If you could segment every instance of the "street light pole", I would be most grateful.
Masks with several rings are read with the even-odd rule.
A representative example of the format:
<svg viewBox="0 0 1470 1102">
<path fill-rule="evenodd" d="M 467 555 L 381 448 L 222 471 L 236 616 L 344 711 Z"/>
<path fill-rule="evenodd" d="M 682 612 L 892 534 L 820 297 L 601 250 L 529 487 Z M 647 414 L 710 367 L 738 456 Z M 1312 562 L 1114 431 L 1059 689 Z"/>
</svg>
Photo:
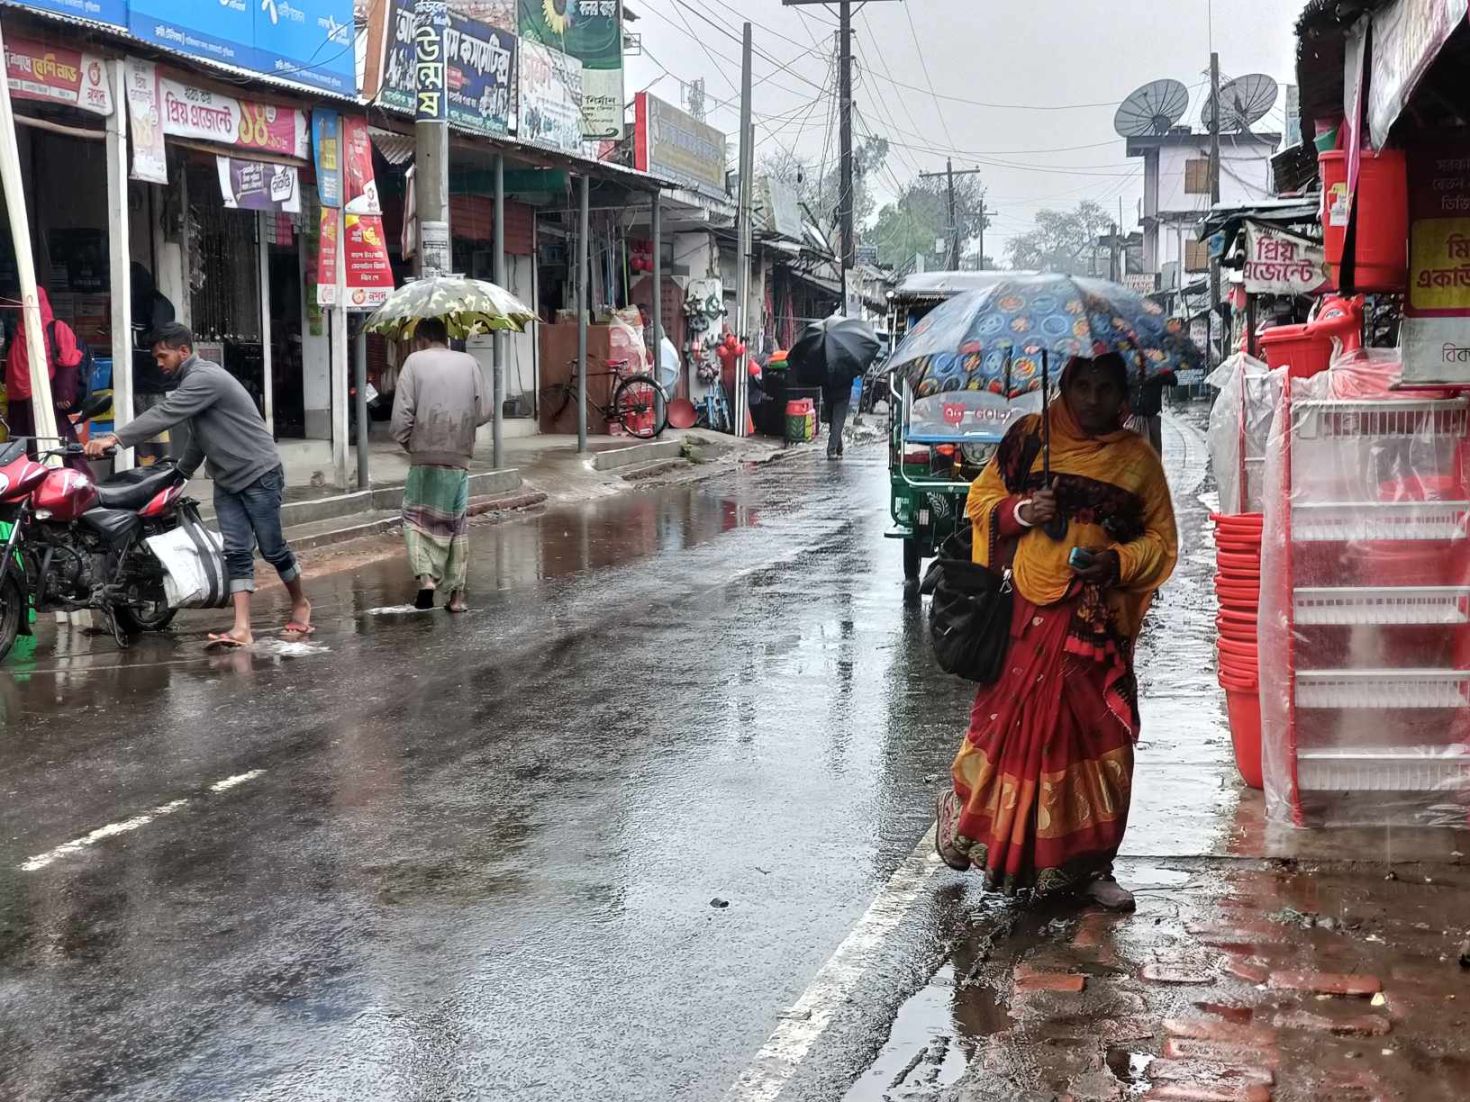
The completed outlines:
<svg viewBox="0 0 1470 1102">
<path fill-rule="evenodd" d="M 745 343 L 749 335 L 752 233 L 751 220 L 752 207 L 753 137 L 751 100 L 752 94 L 752 25 L 746 21 L 743 30 L 741 126 L 739 157 L 737 307 L 736 340 Z M 734 436 L 745 436 L 747 391 L 746 382 L 746 359 L 742 356 L 736 362 L 733 383 Z"/>
</svg>

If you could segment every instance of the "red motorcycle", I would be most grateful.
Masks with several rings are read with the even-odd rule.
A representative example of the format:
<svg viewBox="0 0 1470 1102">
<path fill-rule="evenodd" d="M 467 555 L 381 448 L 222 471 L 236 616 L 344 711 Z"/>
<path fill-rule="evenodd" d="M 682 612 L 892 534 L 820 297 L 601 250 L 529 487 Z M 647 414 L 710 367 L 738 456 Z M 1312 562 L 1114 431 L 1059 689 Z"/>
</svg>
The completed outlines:
<svg viewBox="0 0 1470 1102">
<path fill-rule="evenodd" d="M 198 506 L 184 495 L 186 480 L 171 462 L 120 472 L 97 485 L 87 473 L 67 467 L 49 467 L 28 457 L 23 438 L 0 444 L 0 520 L 12 525 L 0 559 L 0 661 L 7 655 L 19 634 L 29 633 L 28 605 L 38 612 L 92 610 L 102 613 L 121 647 L 137 632 L 163 630 L 176 615 L 165 596 L 163 567 L 144 541 L 178 526 L 181 510 Z M 42 455 L 81 455 L 80 445 L 70 443 Z"/>
</svg>

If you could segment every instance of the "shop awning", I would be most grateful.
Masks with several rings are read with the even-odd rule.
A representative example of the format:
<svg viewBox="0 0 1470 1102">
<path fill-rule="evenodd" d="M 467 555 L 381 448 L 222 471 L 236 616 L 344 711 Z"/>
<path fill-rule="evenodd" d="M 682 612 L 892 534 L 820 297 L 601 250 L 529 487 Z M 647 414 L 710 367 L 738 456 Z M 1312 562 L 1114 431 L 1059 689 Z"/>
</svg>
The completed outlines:
<svg viewBox="0 0 1470 1102">
<path fill-rule="evenodd" d="M 401 166 L 412 162 L 415 150 L 415 139 L 413 135 L 407 135 L 385 129 L 369 126 L 369 136 L 373 146 L 391 166 Z"/>
</svg>

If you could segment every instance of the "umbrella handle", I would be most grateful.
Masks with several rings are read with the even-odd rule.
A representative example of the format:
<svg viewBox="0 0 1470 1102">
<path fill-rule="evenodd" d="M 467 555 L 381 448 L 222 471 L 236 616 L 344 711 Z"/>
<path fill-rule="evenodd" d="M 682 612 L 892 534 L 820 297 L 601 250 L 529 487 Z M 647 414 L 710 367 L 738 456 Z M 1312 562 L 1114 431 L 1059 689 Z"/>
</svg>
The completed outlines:
<svg viewBox="0 0 1470 1102">
<path fill-rule="evenodd" d="M 1050 463 L 1049 371 L 1047 349 L 1042 349 L 1042 378 L 1043 396 L 1042 419 L 1042 452 L 1044 485 L 1051 489 L 1052 479 Z M 1064 516 L 1059 515 L 1043 525 L 1043 531 L 1054 541 L 1060 541 L 1065 538 L 1069 523 Z"/>
</svg>

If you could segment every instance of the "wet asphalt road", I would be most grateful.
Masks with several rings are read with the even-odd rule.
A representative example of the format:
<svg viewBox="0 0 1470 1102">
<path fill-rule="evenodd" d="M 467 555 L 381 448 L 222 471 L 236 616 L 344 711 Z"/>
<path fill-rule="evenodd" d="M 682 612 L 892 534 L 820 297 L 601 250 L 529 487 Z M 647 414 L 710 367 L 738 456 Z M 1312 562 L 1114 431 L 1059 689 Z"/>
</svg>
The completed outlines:
<svg viewBox="0 0 1470 1102">
<path fill-rule="evenodd" d="M 121 654 L 106 639 L 43 638 L 0 673 L 0 1098 L 718 1099 L 929 823 L 929 795 L 950 757 L 969 693 L 935 672 L 902 593 L 898 544 L 881 538 L 889 519 L 882 447 L 831 465 L 809 455 L 700 484 L 639 493 L 473 532 L 472 614 L 378 614 L 410 593 L 396 560 L 314 580 L 319 651 L 203 657 L 201 617 Z M 887 1023 L 876 993 L 872 1049 Z"/>
<path fill-rule="evenodd" d="M 962 732 L 970 690 L 934 670 L 919 612 L 903 601 L 898 543 L 881 538 L 888 525 L 885 450 L 870 446 L 838 466 L 807 455 L 695 484 L 637 493 L 473 531 L 471 614 L 384 612 L 412 591 L 396 558 L 311 579 L 320 629 L 311 646 L 205 658 L 200 616 L 121 654 L 105 639 L 44 636 L 0 675 L 0 1099 L 720 1099 L 930 825 L 930 801 Z M 898 1006 L 926 981 L 977 894 L 941 876 L 833 1019 L 782 1099 L 840 1099 L 881 1049 Z M 1186 795 L 1206 832 L 1211 791 Z M 284 617 L 278 594 L 259 608 L 259 627 Z"/>
</svg>

